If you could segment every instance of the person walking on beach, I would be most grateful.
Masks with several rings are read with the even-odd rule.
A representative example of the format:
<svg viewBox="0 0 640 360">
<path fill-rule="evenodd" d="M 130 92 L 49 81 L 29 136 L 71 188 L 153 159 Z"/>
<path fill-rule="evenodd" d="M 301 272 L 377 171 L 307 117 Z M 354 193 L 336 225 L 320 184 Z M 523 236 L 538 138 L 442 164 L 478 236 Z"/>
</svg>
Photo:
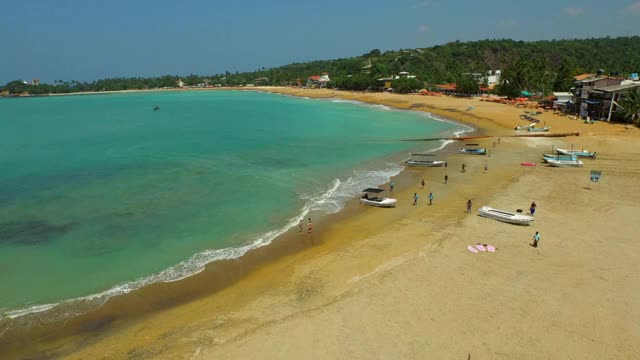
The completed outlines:
<svg viewBox="0 0 640 360">
<path fill-rule="evenodd" d="M 444 181 L 445 184 L 447 184 L 448 180 L 448 175 L 445 174 Z"/>
<path fill-rule="evenodd" d="M 446 161 L 444 164 L 444 168 L 446 171 L 448 164 Z"/>
<path fill-rule="evenodd" d="M 533 237 L 533 243 L 529 245 L 536 248 L 538 247 L 538 242 L 540 241 L 540 237 L 539 232 L 536 231 L 535 235 Z"/>
<path fill-rule="evenodd" d="M 497 143 L 498 142 L 499 145 L 501 141 L 501 139 L 499 136 Z"/>
<path fill-rule="evenodd" d="M 488 170 L 488 163 L 485 163 L 484 168 L 484 172 L 485 174 Z"/>
<path fill-rule="evenodd" d="M 308 231 L 307 231 L 310 235 L 312 232 L 313 227 L 312 224 L 311 219 L 309 216 L 308 221 Z"/>
<path fill-rule="evenodd" d="M 461 166 L 461 172 L 465 173 L 464 172 L 466 171 L 466 165 L 464 162 Z"/>
<path fill-rule="evenodd" d="M 394 183 L 393 181 L 390 181 L 390 191 L 391 193 L 394 189 L 395 184 Z"/>
<path fill-rule="evenodd" d="M 466 212 L 469 213 L 471 212 L 472 204 L 471 200 L 468 200 L 466 204 Z"/>
<path fill-rule="evenodd" d="M 425 185 L 425 182 L 424 177 L 421 182 L 421 189 L 423 189 Z"/>
<path fill-rule="evenodd" d="M 533 216 L 534 216 L 534 214 L 536 210 L 537 205 L 534 200 L 534 202 L 531 203 L 530 208 L 530 215 Z"/>
<path fill-rule="evenodd" d="M 302 232 L 303 230 L 303 222 L 302 218 L 299 222 L 299 232 Z"/>
<path fill-rule="evenodd" d="M 417 205 L 419 196 L 418 195 L 417 193 L 414 193 L 414 200 L 413 204 L 414 206 Z"/>
<path fill-rule="evenodd" d="M 432 192 L 430 192 L 429 197 L 429 205 L 433 205 L 432 204 L 434 197 Z"/>
</svg>

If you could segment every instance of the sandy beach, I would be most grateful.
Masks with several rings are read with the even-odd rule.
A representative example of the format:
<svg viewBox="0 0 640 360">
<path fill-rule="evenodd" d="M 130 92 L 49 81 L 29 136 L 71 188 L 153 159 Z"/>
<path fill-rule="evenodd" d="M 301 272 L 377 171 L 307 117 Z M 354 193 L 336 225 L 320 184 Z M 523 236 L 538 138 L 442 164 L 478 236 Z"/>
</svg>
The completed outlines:
<svg viewBox="0 0 640 360">
<path fill-rule="evenodd" d="M 491 157 L 453 154 L 448 157 L 449 168 L 407 169 L 394 180 L 399 204 L 395 209 L 364 208 L 355 199 L 340 213 L 315 226 L 313 235 L 292 231 L 274 244 L 274 249 L 253 254 L 254 259 L 233 261 L 215 270 L 155 291 L 160 304 L 149 310 L 134 297 L 108 303 L 109 321 L 63 324 L 59 334 L 69 331 L 68 336 L 47 336 L 15 342 L 0 352 L 1 358 L 136 359 L 586 359 L 640 359 L 640 246 L 636 240 L 640 227 L 637 218 L 640 213 L 640 129 L 604 123 L 590 125 L 546 112 L 539 117 L 556 132 L 580 131 L 580 137 L 554 138 L 513 138 L 522 109 L 473 99 L 280 88 L 258 89 L 295 96 L 348 99 L 428 112 L 475 126 L 491 138 L 474 141 L 491 150 Z M 541 153 L 572 146 L 598 152 L 597 160 L 586 159 L 584 168 L 554 168 L 541 164 Z M 507 210 L 527 209 L 533 200 L 539 205 L 532 226 L 515 226 L 476 216 L 478 207 L 486 205 Z M 466 247 L 477 243 L 492 244 L 498 249 L 495 253 L 470 253 Z M 140 309 L 141 315 L 128 320 L 117 314 L 125 308 Z M 603 170 L 601 183 L 589 183 L 589 170 Z M 529 245 L 536 230 L 542 235 L 538 249 Z M 472 199 L 473 213 L 465 213 L 465 202 Z M 421 196 L 417 206 L 411 205 L 416 191 Z M 428 192 L 434 192 L 434 205 L 428 205 Z M 524 161 L 539 163 L 534 167 L 519 166 Z M 460 171 L 461 163 L 468 165 L 465 174 Z M 421 178 L 426 179 L 425 189 L 420 189 Z M 207 280 L 216 281 L 208 290 Z M 475 110 L 464 111 L 471 104 Z"/>
</svg>

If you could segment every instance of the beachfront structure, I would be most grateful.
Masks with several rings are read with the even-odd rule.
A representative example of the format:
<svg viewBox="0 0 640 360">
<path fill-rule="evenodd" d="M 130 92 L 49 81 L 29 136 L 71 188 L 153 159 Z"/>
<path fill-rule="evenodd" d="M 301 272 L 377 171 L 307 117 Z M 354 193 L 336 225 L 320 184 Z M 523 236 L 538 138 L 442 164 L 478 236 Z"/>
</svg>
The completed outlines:
<svg viewBox="0 0 640 360">
<path fill-rule="evenodd" d="M 184 82 L 180 79 L 179 78 L 176 82 L 177 87 L 181 88 L 184 87 Z"/>
<path fill-rule="evenodd" d="M 327 84 L 330 80 L 329 75 L 327 72 L 323 72 L 321 75 L 317 75 L 311 76 L 307 78 L 307 86 L 310 87 L 326 87 Z"/>
<path fill-rule="evenodd" d="M 576 81 L 572 101 L 573 108 L 576 109 L 581 117 L 585 117 L 590 116 L 589 111 L 589 105 L 596 105 L 601 102 L 593 99 L 589 99 L 589 93 L 595 89 L 609 86 L 620 85 L 621 80 L 606 76 L 597 76 Z"/>
<path fill-rule="evenodd" d="M 640 81 L 624 81 L 617 85 L 605 86 L 594 89 L 589 93 L 589 97 L 587 100 L 587 113 L 591 118 L 600 119 L 605 119 L 609 122 L 620 107 L 619 105 L 620 99 L 624 98 L 626 93 L 640 87 Z"/>
<path fill-rule="evenodd" d="M 405 71 L 402 71 L 395 75 L 390 76 L 377 79 L 375 80 L 377 81 L 379 90 L 384 91 L 384 90 L 392 88 L 392 82 L 401 78 L 406 78 L 410 79 L 417 78 L 417 76 Z"/>
</svg>

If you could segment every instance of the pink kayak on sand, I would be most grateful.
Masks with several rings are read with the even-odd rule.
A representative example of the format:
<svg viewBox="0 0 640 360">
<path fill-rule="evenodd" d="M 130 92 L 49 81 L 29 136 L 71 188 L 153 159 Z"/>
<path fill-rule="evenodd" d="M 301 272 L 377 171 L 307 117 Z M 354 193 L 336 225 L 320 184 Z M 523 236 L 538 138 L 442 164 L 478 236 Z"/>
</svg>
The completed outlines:
<svg viewBox="0 0 640 360">
<path fill-rule="evenodd" d="M 523 166 L 527 166 L 529 167 L 536 166 L 536 163 L 528 162 L 524 162 L 520 164 Z"/>
<path fill-rule="evenodd" d="M 477 243 L 475 247 L 480 251 L 485 252 L 487 251 L 487 247 L 486 249 L 482 244 Z"/>
<path fill-rule="evenodd" d="M 470 244 L 467 248 L 470 252 L 474 253 L 478 253 L 478 250 L 472 246 Z"/>
<path fill-rule="evenodd" d="M 490 252 L 495 252 L 496 250 L 496 248 L 492 245 L 487 245 L 487 250 Z"/>
</svg>

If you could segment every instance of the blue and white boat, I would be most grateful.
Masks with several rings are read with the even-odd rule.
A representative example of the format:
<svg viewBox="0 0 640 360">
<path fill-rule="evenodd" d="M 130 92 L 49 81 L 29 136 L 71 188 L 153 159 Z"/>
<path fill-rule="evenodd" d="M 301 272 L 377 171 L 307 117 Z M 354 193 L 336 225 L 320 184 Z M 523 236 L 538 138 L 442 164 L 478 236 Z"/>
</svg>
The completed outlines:
<svg viewBox="0 0 640 360">
<path fill-rule="evenodd" d="M 579 157 L 588 157 L 595 158 L 596 153 L 594 152 L 590 152 L 586 150 L 572 150 L 560 149 L 558 148 L 554 150 L 559 154 L 566 155 L 571 155 Z"/>
<path fill-rule="evenodd" d="M 547 160 L 570 160 L 574 161 L 577 160 L 577 156 L 573 155 L 565 155 L 547 154 L 543 154 L 543 158 L 544 162 L 547 162 Z"/>
<path fill-rule="evenodd" d="M 486 155 L 486 151 L 488 151 L 484 148 L 462 148 L 461 150 L 460 148 L 460 153 L 466 154 L 477 155 Z"/>
</svg>

